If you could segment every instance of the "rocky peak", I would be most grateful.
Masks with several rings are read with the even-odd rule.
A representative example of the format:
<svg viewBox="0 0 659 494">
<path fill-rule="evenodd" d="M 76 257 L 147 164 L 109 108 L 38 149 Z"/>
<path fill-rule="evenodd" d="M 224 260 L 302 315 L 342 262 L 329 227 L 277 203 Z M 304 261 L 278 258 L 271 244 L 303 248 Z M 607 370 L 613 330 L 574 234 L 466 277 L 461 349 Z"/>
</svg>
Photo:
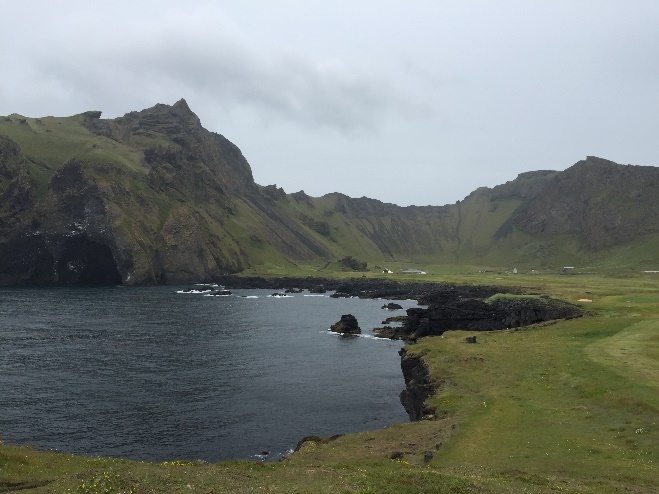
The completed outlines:
<svg viewBox="0 0 659 494">
<path fill-rule="evenodd" d="M 103 112 L 94 110 L 92 111 L 87 111 L 81 114 L 81 116 L 85 119 L 100 119 L 102 113 Z"/>
<path fill-rule="evenodd" d="M 518 174 L 517 178 L 504 184 L 496 186 L 487 191 L 491 199 L 497 199 L 516 198 L 525 200 L 533 198 L 541 192 L 559 172 L 548 170 L 538 170 L 540 171 L 526 172 Z"/>
<path fill-rule="evenodd" d="M 580 160 L 571 167 L 569 167 L 566 171 L 572 170 L 583 169 L 599 170 L 614 169 L 620 169 L 621 165 L 609 160 L 602 158 L 594 156 L 587 156 L 585 160 Z"/>
<path fill-rule="evenodd" d="M 609 160 L 595 156 L 588 156 L 587 155 L 586 160 L 582 160 L 580 163 L 584 161 L 588 162 L 592 164 L 601 164 L 614 165 L 618 166 L 620 165 L 616 163 L 610 160 Z"/>
<path fill-rule="evenodd" d="M 581 242 L 581 247 L 591 251 L 598 250 L 629 242 L 642 235 L 657 232 L 659 212 L 656 205 L 657 189 L 659 185 L 659 168 L 616 164 L 612 161 L 592 156 L 588 156 L 559 174 L 536 196 L 515 213 L 514 222 L 520 229 L 532 234 L 553 235 L 575 235 Z"/>
<path fill-rule="evenodd" d="M 196 116 L 192 111 L 184 98 L 182 98 L 171 106 L 173 113 L 181 117 Z"/>
<path fill-rule="evenodd" d="M 201 122 L 198 117 L 189 107 L 186 100 L 182 99 L 171 105 L 159 103 L 150 108 L 137 112 L 138 111 L 130 112 L 115 121 L 120 125 L 129 123 L 132 130 L 139 129 L 163 133 L 170 136 L 183 134 L 192 131 L 202 130 Z"/>
</svg>

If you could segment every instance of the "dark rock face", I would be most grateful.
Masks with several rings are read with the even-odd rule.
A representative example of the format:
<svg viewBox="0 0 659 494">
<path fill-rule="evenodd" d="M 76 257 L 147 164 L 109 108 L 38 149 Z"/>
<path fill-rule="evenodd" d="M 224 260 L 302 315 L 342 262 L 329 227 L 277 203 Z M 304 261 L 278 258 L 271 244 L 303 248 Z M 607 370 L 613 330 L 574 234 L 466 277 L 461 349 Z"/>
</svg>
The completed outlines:
<svg viewBox="0 0 659 494">
<path fill-rule="evenodd" d="M 0 284 L 27 284 L 38 285 L 50 283 L 53 279 L 53 269 L 55 262 L 54 257 L 43 237 L 23 237 L 11 240 L 0 245 Z"/>
<path fill-rule="evenodd" d="M 330 327 L 331 331 L 339 333 L 346 335 L 360 334 L 361 332 L 357 319 L 351 314 L 341 315 L 341 319 Z"/>
<path fill-rule="evenodd" d="M 122 277 L 110 247 L 101 241 L 92 239 L 83 234 L 66 237 L 54 235 L 16 238 L 0 245 L 0 284 L 31 284 L 35 285 L 58 284 L 91 284 L 114 285 L 122 283 Z"/>
<path fill-rule="evenodd" d="M 454 329 L 477 330 L 488 330 L 501 329 L 501 324 L 497 322 L 497 315 L 491 306 L 478 299 L 458 299 L 449 304 L 432 305 L 427 309 L 412 308 L 408 310 L 408 319 L 406 323 L 406 329 L 415 338 L 432 334 L 440 334 L 447 330 Z"/>
<path fill-rule="evenodd" d="M 394 340 L 403 340 L 407 339 L 409 335 L 406 332 L 404 327 L 399 327 L 383 326 L 385 327 L 374 328 L 372 331 L 375 336 L 381 338 L 386 338 Z"/>
<path fill-rule="evenodd" d="M 387 304 L 386 304 L 381 307 L 382 309 L 391 310 L 401 310 L 403 307 L 400 305 L 396 303 L 391 302 Z"/>
<path fill-rule="evenodd" d="M 405 325 L 406 331 L 410 339 L 416 339 L 424 336 L 439 335 L 446 331 L 459 329 L 464 330 L 487 331 L 518 327 L 556 319 L 567 319 L 581 316 L 582 312 L 579 307 L 557 300 L 543 297 L 531 298 L 503 298 L 490 302 L 479 299 L 463 299 L 459 298 L 451 300 L 442 297 L 440 303 L 433 303 L 426 309 L 416 308 L 408 309 L 408 318 Z"/>
<path fill-rule="evenodd" d="M 549 320 L 564 319 L 569 319 L 579 317 L 583 314 L 580 308 L 574 305 L 558 300 L 545 297 L 538 298 L 501 300 L 492 303 L 500 317 L 501 323 L 504 328 L 511 328 L 525 326 Z"/>
<path fill-rule="evenodd" d="M 435 410 L 426 404 L 426 400 L 434 393 L 435 389 L 431 381 L 429 371 L 423 360 L 420 356 L 413 355 L 409 355 L 405 349 L 400 350 L 401 358 L 401 366 L 407 388 L 400 393 L 400 400 L 411 420 L 414 421 L 430 418 L 435 415 Z"/>
<path fill-rule="evenodd" d="M 132 262 L 130 256 L 117 247 L 106 205 L 102 198 L 97 184 L 83 173 L 81 163 L 73 160 L 66 163 L 53 175 L 48 184 L 45 204 L 35 203 L 32 199 L 32 185 L 29 180 L 25 184 L 25 194 L 8 196 L 7 192 L 12 190 L 12 184 L 5 192 L 3 199 L 8 201 L 2 204 L 9 209 L 27 207 L 31 214 L 18 221 L 7 231 L 0 220 L 0 284 L 120 284 L 122 280 L 122 270 L 129 270 Z M 21 178 L 24 164 L 18 154 L 12 153 L 17 158 L 14 183 Z M 11 212 L 4 220 L 11 218 Z"/>
<path fill-rule="evenodd" d="M 38 218 L 29 213 L 34 211 L 34 189 L 32 185 L 26 160 L 22 155 L 19 146 L 11 140 L 0 135 L 0 245 L 6 239 L 16 238 L 24 231 L 37 228 L 39 224 Z M 34 270 L 39 268 L 35 266 L 27 269 Z"/>
<path fill-rule="evenodd" d="M 588 157 L 562 172 L 553 176 L 543 189 L 513 215 L 512 220 L 517 226 L 525 231 L 540 236 L 575 235 L 587 249 L 599 250 L 626 242 L 659 231 L 659 209 L 657 202 L 659 187 L 659 168 L 626 165 L 620 165 L 608 160 L 592 156 Z"/>
<path fill-rule="evenodd" d="M 69 239 L 63 243 L 61 255 L 55 264 L 56 279 L 59 283 L 68 284 L 121 284 L 122 278 L 117 268 L 111 249 L 107 246 L 82 236 Z"/>
</svg>

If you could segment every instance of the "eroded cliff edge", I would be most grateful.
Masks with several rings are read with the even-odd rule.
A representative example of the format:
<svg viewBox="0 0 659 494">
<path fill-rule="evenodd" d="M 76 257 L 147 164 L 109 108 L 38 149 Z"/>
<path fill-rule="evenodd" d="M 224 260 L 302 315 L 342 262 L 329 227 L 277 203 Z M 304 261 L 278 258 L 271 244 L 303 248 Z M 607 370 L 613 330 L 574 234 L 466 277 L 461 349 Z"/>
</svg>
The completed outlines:
<svg viewBox="0 0 659 494">
<path fill-rule="evenodd" d="M 407 413 L 411 421 L 415 421 L 434 418 L 436 411 L 427 404 L 427 400 L 435 393 L 436 387 L 433 382 L 427 365 L 424 361 L 422 356 L 411 354 L 404 348 L 399 353 L 401 356 L 401 367 L 403 374 L 406 387 L 400 394 L 400 400 Z"/>
</svg>

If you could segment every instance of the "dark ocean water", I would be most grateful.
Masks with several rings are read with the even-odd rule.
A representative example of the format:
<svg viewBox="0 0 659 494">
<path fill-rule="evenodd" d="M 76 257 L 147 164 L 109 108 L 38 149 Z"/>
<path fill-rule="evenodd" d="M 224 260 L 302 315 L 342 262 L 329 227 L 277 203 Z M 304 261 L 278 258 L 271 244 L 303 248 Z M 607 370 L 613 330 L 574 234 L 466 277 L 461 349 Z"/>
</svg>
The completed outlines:
<svg viewBox="0 0 659 494">
<path fill-rule="evenodd" d="M 381 309 L 383 300 L 336 299 L 298 295 L 287 299 L 268 298 L 269 290 L 237 290 L 233 293 L 259 298 L 217 297 L 176 293 L 176 287 L 115 288 L 0 289 L 0 434 L 7 443 L 27 443 L 42 449 L 54 449 L 83 454 L 121 456 L 147 460 L 248 458 L 266 449 L 272 458 L 293 447 L 300 438 L 309 434 L 326 435 L 377 428 L 408 419 L 397 397 L 404 386 L 398 353 L 400 342 L 364 337 L 343 339 L 325 330 L 343 314 L 354 313 L 366 334 L 392 313 Z M 411 301 L 400 303 L 406 308 L 416 305 Z"/>
</svg>

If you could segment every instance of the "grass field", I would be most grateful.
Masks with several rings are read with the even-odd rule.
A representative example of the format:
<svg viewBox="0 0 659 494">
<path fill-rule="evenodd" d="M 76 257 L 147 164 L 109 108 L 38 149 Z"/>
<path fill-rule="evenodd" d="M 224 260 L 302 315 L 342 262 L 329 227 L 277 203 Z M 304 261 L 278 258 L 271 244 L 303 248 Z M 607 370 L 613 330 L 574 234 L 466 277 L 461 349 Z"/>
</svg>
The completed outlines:
<svg viewBox="0 0 659 494">
<path fill-rule="evenodd" d="M 588 317 L 516 330 L 477 334 L 478 344 L 464 344 L 466 332 L 457 331 L 421 340 L 407 351 L 424 356 L 438 391 L 430 400 L 438 412 L 435 420 L 395 425 L 383 430 L 347 435 L 326 444 L 308 443 L 284 462 L 266 464 L 242 461 L 211 464 L 183 461 L 148 463 L 106 458 L 88 458 L 7 445 L 0 446 L 0 492 L 52 493 L 251 492 L 362 492 L 366 493 L 497 492 L 653 493 L 659 491 L 659 276 L 619 272 L 615 276 L 534 274 L 512 276 L 501 272 L 479 273 L 468 267 L 444 269 L 437 265 L 425 280 L 446 281 L 523 287 L 533 293 L 546 293 L 570 302 L 587 297 Z M 398 460 L 389 459 L 393 452 L 403 453 Z"/>
</svg>

